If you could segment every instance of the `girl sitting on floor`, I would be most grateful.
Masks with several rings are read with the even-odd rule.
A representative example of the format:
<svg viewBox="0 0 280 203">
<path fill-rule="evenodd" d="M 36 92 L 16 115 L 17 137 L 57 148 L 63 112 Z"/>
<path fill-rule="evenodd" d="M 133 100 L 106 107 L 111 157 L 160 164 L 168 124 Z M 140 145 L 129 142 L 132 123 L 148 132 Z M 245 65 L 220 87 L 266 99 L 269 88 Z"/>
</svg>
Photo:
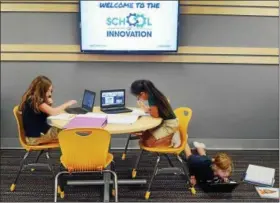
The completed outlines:
<svg viewBox="0 0 280 203">
<path fill-rule="evenodd" d="M 233 164 L 232 160 L 228 154 L 224 153 L 217 153 L 213 159 L 206 155 L 205 145 L 202 143 L 194 142 L 194 146 L 195 146 L 198 154 L 192 154 L 191 150 L 187 142 L 187 145 L 186 143 L 185 152 L 186 160 L 188 165 L 190 176 L 190 181 L 193 186 L 197 183 L 218 182 L 228 182 L 233 169 Z"/>
</svg>

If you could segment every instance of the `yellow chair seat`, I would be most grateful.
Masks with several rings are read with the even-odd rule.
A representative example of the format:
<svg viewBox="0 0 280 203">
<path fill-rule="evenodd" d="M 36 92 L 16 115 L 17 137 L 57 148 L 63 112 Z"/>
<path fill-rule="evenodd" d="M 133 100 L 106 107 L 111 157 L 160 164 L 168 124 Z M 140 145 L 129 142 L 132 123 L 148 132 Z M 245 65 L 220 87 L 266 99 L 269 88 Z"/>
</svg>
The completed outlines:
<svg viewBox="0 0 280 203">
<path fill-rule="evenodd" d="M 22 146 L 26 149 L 24 150 L 31 151 L 36 151 L 48 149 L 59 148 L 60 146 L 58 142 L 54 143 L 50 143 L 42 145 L 30 146 L 32 145 L 26 145 Z"/>
<path fill-rule="evenodd" d="M 147 147 L 144 145 L 143 145 L 142 141 L 139 141 L 139 144 L 140 148 L 146 151 L 159 153 L 170 154 L 180 154 L 184 149 L 184 145 L 181 144 L 181 146 L 177 148 L 169 147 Z"/>
<path fill-rule="evenodd" d="M 86 171 L 92 171 L 101 170 L 105 168 L 110 165 L 113 160 L 114 157 L 113 156 L 111 153 L 108 153 L 106 160 L 106 162 L 103 168 L 99 168 L 95 166 L 89 166 L 85 169 L 83 170 Z M 68 167 L 65 160 L 63 158 L 63 154 L 61 157 L 61 162 L 64 167 L 68 169 Z"/>
</svg>

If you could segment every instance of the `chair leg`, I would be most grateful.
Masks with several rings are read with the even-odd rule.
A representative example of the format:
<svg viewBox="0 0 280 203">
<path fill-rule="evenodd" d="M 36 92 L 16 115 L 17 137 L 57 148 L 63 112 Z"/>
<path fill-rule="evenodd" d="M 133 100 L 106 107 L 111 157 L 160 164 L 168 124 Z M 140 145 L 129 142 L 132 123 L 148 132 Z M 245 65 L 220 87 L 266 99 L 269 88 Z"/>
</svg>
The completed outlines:
<svg viewBox="0 0 280 203">
<path fill-rule="evenodd" d="M 60 192 L 64 193 L 64 186 L 65 182 L 63 178 L 64 178 L 63 175 L 62 175 L 58 181 L 58 184 L 57 193 L 60 194 L 62 193 Z M 59 171 L 63 171 L 68 169 L 65 169 L 63 165 L 62 166 L 62 162 L 61 164 L 60 162 Z"/>
<path fill-rule="evenodd" d="M 181 164 L 186 177 L 187 183 L 188 185 L 189 183 L 189 177 L 187 168 L 181 157 L 178 155 L 177 158 L 178 160 Z"/>
<path fill-rule="evenodd" d="M 126 158 L 127 149 L 132 135 L 130 133 L 129 136 L 128 136 L 124 151 L 122 155 L 122 160 L 125 160 Z"/>
<path fill-rule="evenodd" d="M 144 150 L 141 150 L 140 154 L 139 154 L 135 164 L 135 166 L 132 171 L 132 178 L 135 178 L 137 174 L 137 169 L 139 165 L 141 158 L 143 154 Z"/>
<path fill-rule="evenodd" d="M 61 192 L 63 197 L 64 195 L 64 187 L 65 183 L 63 175 L 62 175 L 58 181 L 57 192 L 60 196 Z M 59 166 L 59 171 L 63 171 L 67 170 L 62 164 L 61 162 Z"/>
<path fill-rule="evenodd" d="M 160 156 L 158 153 L 156 164 L 154 168 L 154 169 L 150 182 L 148 186 L 148 189 L 145 194 L 145 198 L 147 201 L 150 197 L 150 192 L 151 194 L 150 190 L 153 182 L 158 170 L 158 166 L 160 162 Z"/>
<path fill-rule="evenodd" d="M 55 180 L 54 195 L 54 202 L 57 202 L 57 195 L 58 187 L 58 183 L 60 180 L 60 176 L 63 174 L 68 174 L 68 172 L 64 171 L 60 172 L 55 176 Z M 64 198 L 64 191 L 61 191 L 60 196 L 62 198 Z"/>
<path fill-rule="evenodd" d="M 58 188 L 58 182 L 59 174 L 57 174 L 55 178 L 54 192 L 54 202 L 57 202 L 57 198 Z"/>
<path fill-rule="evenodd" d="M 196 191 L 193 185 L 190 184 L 188 172 L 187 168 L 184 162 L 180 156 L 178 154 L 177 158 L 181 164 L 185 174 L 187 182 L 187 186 L 188 185 L 190 190 L 193 195 L 197 194 L 196 193 Z"/>
<path fill-rule="evenodd" d="M 50 155 L 49 156 L 49 151 L 51 150 L 47 150 L 46 155 L 46 156 L 48 163 L 50 172 L 51 171 L 53 175 L 54 178 L 55 176 L 55 172 L 54 174 L 53 166 Z"/>
<path fill-rule="evenodd" d="M 43 154 L 44 150 L 40 150 L 38 153 L 34 163 L 37 163 L 42 154 Z M 31 168 L 32 173 L 34 170 L 35 172 L 35 168 Z"/>
<path fill-rule="evenodd" d="M 65 195 L 65 186 L 67 183 L 67 176 L 66 176 L 63 174 L 62 174 L 59 179 L 58 182 L 58 187 L 57 192 L 60 196 L 61 199 L 63 199 Z"/>
<path fill-rule="evenodd" d="M 114 178 L 113 183 L 113 192 L 114 190 L 113 195 L 115 198 L 115 202 L 118 202 L 118 180 L 117 175 L 114 171 L 110 171 L 110 172 L 113 176 L 113 180 Z"/>
<path fill-rule="evenodd" d="M 170 158 L 167 154 L 164 154 L 164 155 L 166 158 L 170 166 L 170 167 L 174 167 L 174 166 Z"/>
<path fill-rule="evenodd" d="M 24 156 L 20 163 L 20 167 L 18 171 L 17 175 L 14 181 L 10 187 L 10 191 L 13 192 L 15 190 L 16 184 L 22 170 L 22 168 L 24 165 L 26 159 L 29 155 L 29 153 L 31 152 L 27 151 Z"/>
<path fill-rule="evenodd" d="M 35 160 L 35 163 L 37 163 L 41 155 L 43 154 L 44 150 L 41 150 L 38 154 Z"/>
<path fill-rule="evenodd" d="M 112 170 L 115 174 L 116 172 L 116 171 L 115 168 L 116 170 L 115 163 L 113 160 L 111 163 L 111 172 Z M 116 194 L 115 183 L 113 180 L 112 194 L 112 196 L 114 196 L 115 198 Z"/>
</svg>

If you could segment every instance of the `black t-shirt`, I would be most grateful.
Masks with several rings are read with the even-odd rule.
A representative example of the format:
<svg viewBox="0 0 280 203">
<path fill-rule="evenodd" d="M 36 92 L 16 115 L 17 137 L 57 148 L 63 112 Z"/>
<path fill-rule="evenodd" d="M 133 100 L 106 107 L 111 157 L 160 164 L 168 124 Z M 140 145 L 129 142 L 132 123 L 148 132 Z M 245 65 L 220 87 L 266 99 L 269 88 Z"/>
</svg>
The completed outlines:
<svg viewBox="0 0 280 203">
<path fill-rule="evenodd" d="M 25 102 L 24 107 L 22 114 L 23 118 L 23 127 L 25 131 L 26 136 L 29 137 L 40 137 L 41 133 L 45 133 L 44 134 L 50 129 L 50 127 L 47 123 L 47 119 L 48 115 L 42 112 L 36 113 L 31 104 L 31 100 L 30 99 Z"/>
<path fill-rule="evenodd" d="M 189 169 L 190 175 L 194 175 L 197 181 L 197 183 L 206 182 L 207 182 L 214 179 L 214 173 L 211 166 L 212 165 L 212 161 L 210 157 L 206 156 L 194 155 L 190 155 L 187 161 Z"/>
</svg>

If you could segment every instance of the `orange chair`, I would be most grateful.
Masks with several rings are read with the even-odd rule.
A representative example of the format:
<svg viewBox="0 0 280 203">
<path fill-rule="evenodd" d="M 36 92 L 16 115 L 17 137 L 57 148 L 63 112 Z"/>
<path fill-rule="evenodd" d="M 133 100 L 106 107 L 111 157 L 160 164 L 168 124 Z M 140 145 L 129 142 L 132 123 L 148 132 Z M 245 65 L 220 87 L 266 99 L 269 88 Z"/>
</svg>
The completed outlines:
<svg viewBox="0 0 280 203">
<path fill-rule="evenodd" d="M 189 184 L 189 180 L 188 171 L 186 165 L 180 156 L 180 153 L 185 150 L 184 149 L 188 138 L 188 126 L 192 116 L 192 110 L 186 107 L 182 107 L 175 110 L 176 117 L 179 119 L 179 128 L 181 139 L 181 144 L 178 148 L 168 147 L 159 147 L 161 148 L 153 147 L 147 147 L 142 144 L 140 140 L 139 144 L 141 149 L 142 149 L 140 154 L 136 162 L 135 167 L 132 171 L 132 178 L 135 178 L 137 173 L 137 169 L 142 155 L 144 151 L 155 153 L 157 154 L 157 159 L 151 179 L 148 186 L 148 189 L 145 194 L 145 199 L 149 199 L 150 195 L 150 190 L 154 179 L 156 175 L 160 175 L 158 174 L 163 173 L 183 174 L 186 176 L 187 184 Z M 158 166 L 160 162 L 161 158 L 161 156 L 162 156 L 166 157 L 169 163 L 170 167 L 168 168 L 163 168 L 159 169 Z M 173 165 L 168 155 L 175 155 L 182 166 L 182 168 L 178 168 Z M 195 191 L 192 187 L 190 188 L 193 194 L 195 194 Z"/>
<path fill-rule="evenodd" d="M 113 187 L 113 192 L 112 192 L 115 197 L 115 201 L 118 202 L 118 187 L 117 176 L 115 172 L 110 170 L 105 170 L 109 165 L 113 163 L 113 155 L 108 152 L 110 143 L 111 136 L 107 130 L 101 129 L 97 129 L 87 128 L 83 129 L 69 129 L 61 131 L 58 136 L 60 146 L 62 154 L 60 160 L 62 164 L 67 170 L 58 173 L 55 178 L 55 188 L 54 195 L 55 193 L 54 201 L 57 202 L 57 193 L 60 193 L 60 197 L 64 199 L 64 185 L 58 185 L 59 181 L 59 177 L 63 174 L 71 174 L 96 173 L 110 173 L 114 176 Z"/>
<path fill-rule="evenodd" d="M 58 143 L 54 143 L 46 144 L 35 146 L 31 146 L 26 143 L 25 137 L 25 133 L 23 127 L 22 117 L 22 113 L 18 110 L 18 106 L 15 106 L 13 110 L 13 111 L 17 124 L 19 139 L 21 145 L 26 151 L 26 152 L 23 158 L 20 163 L 20 167 L 16 177 L 10 188 L 10 191 L 14 191 L 16 186 L 16 184 L 22 170 L 26 167 L 45 166 L 47 166 L 54 176 L 54 173 L 52 167 L 52 162 L 51 164 L 49 152 L 50 149 L 59 148 L 59 144 Z M 39 151 L 34 163 L 29 164 L 25 164 L 25 161 L 32 151 Z M 40 156 L 45 152 L 47 160 L 48 160 L 48 164 L 38 163 Z M 36 170 L 33 168 L 31 168 L 31 172 L 32 171 Z"/>
</svg>

